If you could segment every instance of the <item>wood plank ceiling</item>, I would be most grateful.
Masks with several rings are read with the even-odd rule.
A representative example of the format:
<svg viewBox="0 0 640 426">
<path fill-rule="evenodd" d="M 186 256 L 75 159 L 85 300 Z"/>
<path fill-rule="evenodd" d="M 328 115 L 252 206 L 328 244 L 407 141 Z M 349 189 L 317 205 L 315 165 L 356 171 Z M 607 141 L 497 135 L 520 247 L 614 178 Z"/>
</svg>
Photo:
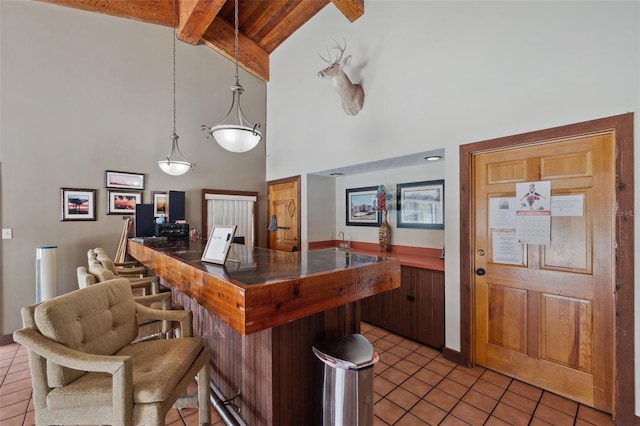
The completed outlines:
<svg viewBox="0 0 640 426">
<path fill-rule="evenodd" d="M 332 3 L 352 22 L 364 14 L 364 0 L 239 0 L 239 65 L 265 82 L 269 80 L 269 55 L 284 41 L 328 4 Z M 234 0 L 175 0 L 178 13 L 176 21 L 178 39 L 194 45 L 202 43 L 234 61 Z M 172 27 L 173 23 L 172 14 L 173 0 L 38 0 L 49 3 Z"/>
</svg>

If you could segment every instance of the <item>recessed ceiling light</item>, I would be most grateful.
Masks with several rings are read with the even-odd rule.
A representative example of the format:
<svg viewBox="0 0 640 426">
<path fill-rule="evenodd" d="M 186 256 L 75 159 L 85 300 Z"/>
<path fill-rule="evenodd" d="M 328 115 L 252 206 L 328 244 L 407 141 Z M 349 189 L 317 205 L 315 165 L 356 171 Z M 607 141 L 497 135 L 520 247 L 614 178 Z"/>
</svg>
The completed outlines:
<svg viewBox="0 0 640 426">
<path fill-rule="evenodd" d="M 435 155 L 433 156 L 429 156 L 425 157 L 425 160 L 430 161 L 436 161 L 441 159 L 442 157 L 443 156 Z"/>
</svg>

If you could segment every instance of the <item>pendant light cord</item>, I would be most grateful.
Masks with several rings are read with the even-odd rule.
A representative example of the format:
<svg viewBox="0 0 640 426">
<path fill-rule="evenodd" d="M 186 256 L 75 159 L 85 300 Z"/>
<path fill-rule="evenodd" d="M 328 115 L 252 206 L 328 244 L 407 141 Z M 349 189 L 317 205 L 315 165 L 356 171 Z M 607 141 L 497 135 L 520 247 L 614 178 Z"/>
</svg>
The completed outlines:
<svg viewBox="0 0 640 426">
<path fill-rule="evenodd" d="M 235 49 L 234 53 L 235 59 L 235 84 L 238 85 L 239 83 L 239 70 L 238 59 L 239 53 L 238 55 L 239 45 L 239 19 L 238 14 L 239 5 L 238 7 L 239 0 L 235 0 L 235 8 L 234 12 L 235 26 L 234 24 L 235 32 Z"/>
<path fill-rule="evenodd" d="M 173 24 L 173 135 L 176 135 L 176 15 L 175 0 L 173 0 L 172 14 Z"/>
</svg>

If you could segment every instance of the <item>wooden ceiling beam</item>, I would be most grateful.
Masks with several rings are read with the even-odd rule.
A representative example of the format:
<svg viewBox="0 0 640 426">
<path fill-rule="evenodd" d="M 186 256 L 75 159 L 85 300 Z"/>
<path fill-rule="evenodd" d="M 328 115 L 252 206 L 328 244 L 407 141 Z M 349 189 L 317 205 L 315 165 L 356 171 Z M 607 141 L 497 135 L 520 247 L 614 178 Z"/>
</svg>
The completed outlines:
<svg viewBox="0 0 640 426">
<path fill-rule="evenodd" d="M 225 3 L 225 0 L 179 0 L 179 14 L 178 37 L 181 40 L 190 44 L 195 45 L 199 43 L 201 38 L 218 14 L 220 10 Z"/>
<path fill-rule="evenodd" d="M 260 79 L 266 82 L 269 80 L 269 54 L 257 44 L 243 34 L 239 34 L 239 52 L 238 63 L 246 70 Z M 204 34 L 201 40 L 203 43 L 231 60 L 235 62 L 235 31 L 233 26 L 219 16 L 212 23 Z"/>
<path fill-rule="evenodd" d="M 49 3 L 88 11 L 137 20 L 171 27 L 173 23 L 172 14 L 172 0 L 139 0 L 133 1 L 111 0 L 37 0 L 45 3 Z"/>
<path fill-rule="evenodd" d="M 270 53 L 295 32 L 299 28 L 307 22 L 328 4 L 331 0 L 303 0 L 296 4 L 286 15 L 279 18 L 276 24 L 271 27 L 268 32 L 264 34 L 260 34 L 260 46 L 266 51 Z"/>
<path fill-rule="evenodd" d="M 364 14 L 364 0 L 331 0 L 336 7 L 345 15 L 350 22 L 354 22 L 356 20 Z"/>
</svg>

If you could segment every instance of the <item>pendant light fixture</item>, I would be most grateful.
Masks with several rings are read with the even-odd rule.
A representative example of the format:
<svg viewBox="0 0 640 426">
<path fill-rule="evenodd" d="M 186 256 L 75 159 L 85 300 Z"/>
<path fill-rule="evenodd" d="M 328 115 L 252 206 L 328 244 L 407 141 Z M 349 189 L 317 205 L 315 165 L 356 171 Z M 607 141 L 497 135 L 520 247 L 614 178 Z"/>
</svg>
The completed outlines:
<svg viewBox="0 0 640 426">
<path fill-rule="evenodd" d="M 250 151 L 259 143 L 262 138 L 262 134 L 256 129 L 260 127 L 260 124 L 251 125 L 244 114 L 240 104 L 240 97 L 244 91 L 243 87 L 239 84 L 238 67 L 238 51 L 239 37 L 238 8 L 238 0 L 235 0 L 235 83 L 231 86 L 232 96 L 232 104 L 227 114 L 218 125 L 210 127 L 203 125 L 202 129 L 207 131 L 218 143 L 221 146 L 228 151 L 240 153 Z"/>
<path fill-rule="evenodd" d="M 195 167 L 195 163 L 189 163 L 181 152 L 178 143 L 179 137 L 176 132 L 176 36 L 176 26 L 175 19 L 176 13 L 174 0 L 173 3 L 173 132 L 171 137 L 172 143 L 170 155 L 164 159 L 157 162 L 162 171 L 170 175 L 176 176 L 183 175 L 191 169 Z"/>
</svg>

